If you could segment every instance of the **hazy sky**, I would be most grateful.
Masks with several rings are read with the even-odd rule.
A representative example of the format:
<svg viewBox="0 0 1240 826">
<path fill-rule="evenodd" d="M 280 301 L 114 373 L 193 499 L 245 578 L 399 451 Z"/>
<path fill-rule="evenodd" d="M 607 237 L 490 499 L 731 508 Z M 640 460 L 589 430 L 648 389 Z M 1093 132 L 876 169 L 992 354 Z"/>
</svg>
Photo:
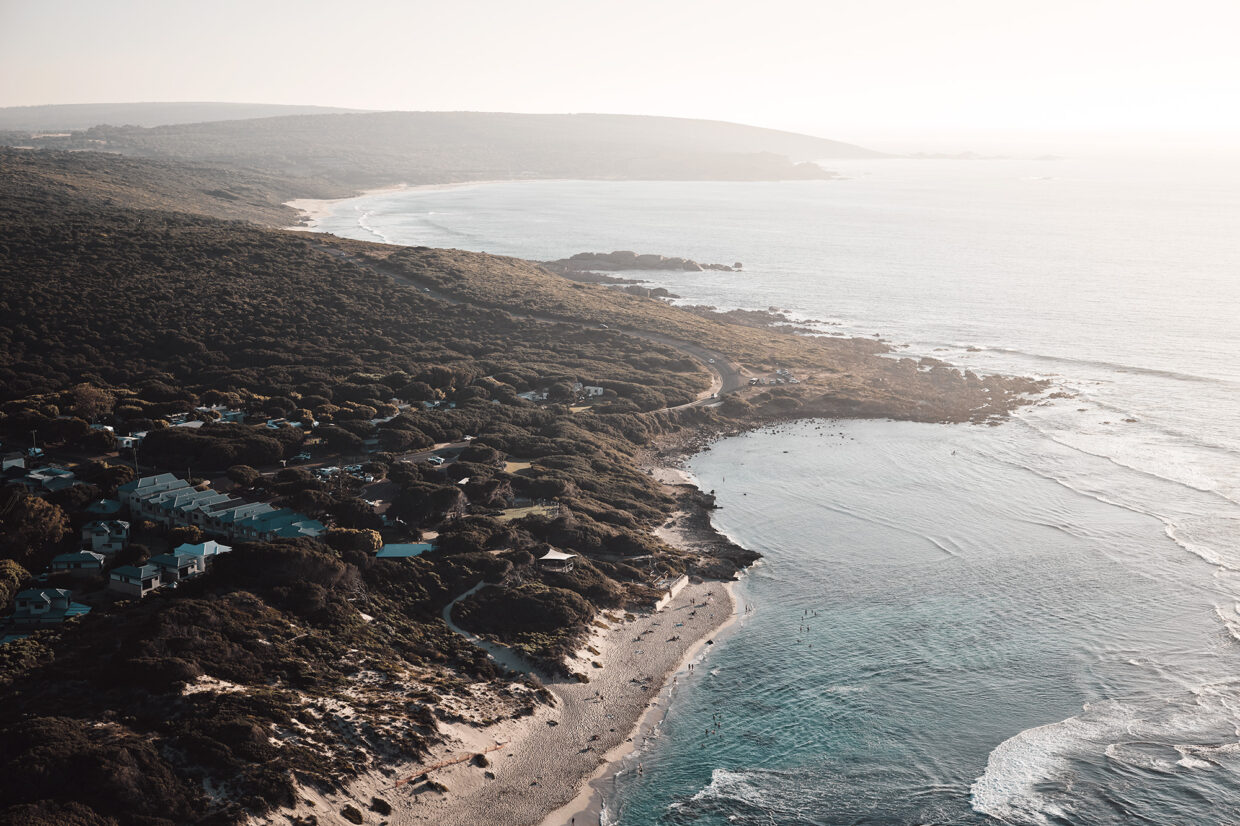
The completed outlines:
<svg viewBox="0 0 1240 826">
<path fill-rule="evenodd" d="M 204 100 L 318 104 L 381 109 L 447 109 L 543 112 L 615 112 L 721 118 L 845 138 L 904 133 L 948 133 L 976 129 L 1220 131 L 1240 129 L 1240 2 L 1229 0 L 663 0 L 474 0 L 323 2 L 319 0 L 0 0 L 0 106 L 80 102 Z"/>
</svg>

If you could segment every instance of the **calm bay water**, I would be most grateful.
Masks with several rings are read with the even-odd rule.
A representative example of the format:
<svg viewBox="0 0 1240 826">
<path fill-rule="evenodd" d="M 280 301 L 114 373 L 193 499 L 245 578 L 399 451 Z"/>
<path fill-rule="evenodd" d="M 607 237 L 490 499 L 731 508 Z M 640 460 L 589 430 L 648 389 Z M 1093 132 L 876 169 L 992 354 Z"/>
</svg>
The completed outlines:
<svg viewBox="0 0 1240 826">
<path fill-rule="evenodd" d="M 772 184 L 541 182 L 394 193 L 346 201 L 317 228 L 349 236 L 552 259 L 587 250 L 628 249 L 745 265 L 745 273 L 658 273 L 652 279 L 695 304 L 784 310 L 829 332 L 883 336 L 914 354 L 931 354 L 971 368 L 1043 375 L 1076 396 L 1029 408 L 1001 428 L 879 422 L 807 423 L 726 440 L 693 460 L 692 469 L 720 498 L 719 527 L 767 556 L 740 588 L 752 610 L 681 686 L 661 732 L 640 756 L 645 772 L 623 771 L 608 802 L 609 821 L 622 824 L 1031 823 L 1227 823 L 1240 818 L 1240 496 L 1240 167 L 1156 163 L 860 161 L 836 165 L 850 180 Z"/>
</svg>

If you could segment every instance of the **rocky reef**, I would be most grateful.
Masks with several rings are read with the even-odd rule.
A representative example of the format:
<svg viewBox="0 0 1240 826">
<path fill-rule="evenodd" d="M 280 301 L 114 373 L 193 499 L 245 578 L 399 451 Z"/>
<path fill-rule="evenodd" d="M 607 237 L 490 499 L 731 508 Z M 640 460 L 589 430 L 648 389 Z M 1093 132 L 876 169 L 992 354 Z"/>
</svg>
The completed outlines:
<svg viewBox="0 0 1240 826">
<path fill-rule="evenodd" d="M 667 271 L 705 271 L 709 270 L 733 272 L 743 269 L 740 261 L 730 265 L 698 262 L 688 258 L 650 254 L 641 254 L 631 251 L 615 251 L 608 253 L 582 252 L 565 259 L 540 263 L 552 271 L 563 273 L 575 272 L 606 271 L 656 270 Z"/>
</svg>

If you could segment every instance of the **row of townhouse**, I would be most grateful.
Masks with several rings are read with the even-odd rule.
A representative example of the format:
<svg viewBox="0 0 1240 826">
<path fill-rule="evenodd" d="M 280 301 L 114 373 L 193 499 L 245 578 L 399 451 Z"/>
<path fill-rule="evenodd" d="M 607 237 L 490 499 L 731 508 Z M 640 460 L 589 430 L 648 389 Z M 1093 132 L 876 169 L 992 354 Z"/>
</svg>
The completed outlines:
<svg viewBox="0 0 1240 826">
<path fill-rule="evenodd" d="M 200 543 L 184 543 L 168 553 L 153 557 L 144 564 L 123 566 L 113 569 L 109 574 L 108 590 L 127 596 L 140 598 L 164 586 L 180 582 L 205 572 L 215 556 L 230 552 L 231 548 L 213 541 Z"/>
<path fill-rule="evenodd" d="M 276 508 L 267 503 L 251 503 L 211 489 L 197 490 L 186 481 L 172 474 L 165 473 L 138 479 L 119 487 L 119 499 L 129 508 L 132 515 L 146 518 L 168 527 L 194 525 L 206 532 L 225 536 L 236 541 L 306 537 L 313 538 L 325 534 L 325 527 L 319 522 L 287 508 Z"/>
</svg>

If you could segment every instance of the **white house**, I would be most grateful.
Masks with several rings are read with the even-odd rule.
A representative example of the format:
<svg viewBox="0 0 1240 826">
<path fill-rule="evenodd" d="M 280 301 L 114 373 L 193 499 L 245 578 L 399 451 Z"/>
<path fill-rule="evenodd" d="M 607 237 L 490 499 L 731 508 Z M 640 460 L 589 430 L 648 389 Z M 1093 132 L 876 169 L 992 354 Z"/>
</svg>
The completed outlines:
<svg viewBox="0 0 1240 826">
<path fill-rule="evenodd" d="M 190 484 L 170 473 L 164 473 L 153 476 L 143 477 L 120 486 L 118 490 L 118 496 L 123 505 L 134 509 L 137 502 L 155 493 L 175 488 L 190 488 Z"/>
<path fill-rule="evenodd" d="M 231 552 L 232 547 L 210 540 L 200 543 L 184 543 L 175 548 L 172 553 L 176 555 L 193 555 L 201 558 L 205 562 L 218 555 Z"/>
<path fill-rule="evenodd" d="M 127 596 L 141 598 L 160 587 L 160 570 L 154 566 L 148 564 L 140 566 L 129 565 L 116 568 L 111 571 L 108 584 L 108 590 Z"/>
<path fill-rule="evenodd" d="M 170 553 L 152 557 L 149 561 L 149 566 L 155 566 L 159 571 L 161 584 L 168 584 L 195 576 L 205 571 L 205 557 L 187 553 Z"/>
<path fill-rule="evenodd" d="M 129 482 L 118 489 L 121 500 L 128 505 L 132 513 L 170 527 L 180 525 L 195 525 L 208 532 L 220 534 L 231 539 L 248 540 L 321 536 L 326 530 L 322 523 L 286 508 L 276 508 L 264 502 L 248 502 L 211 489 L 197 490 L 184 480 L 168 473 Z"/>
<path fill-rule="evenodd" d="M 55 624 L 74 617 L 82 616 L 91 610 L 88 606 L 72 602 L 72 592 L 65 589 L 27 589 L 15 595 L 15 611 L 10 619 L 14 624 L 25 625 Z"/>
<path fill-rule="evenodd" d="M 130 522 L 119 520 L 89 522 L 82 529 L 82 542 L 89 550 L 99 553 L 110 555 L 124 549 L 128 543 L 130 532 Z"/>
</svg>

